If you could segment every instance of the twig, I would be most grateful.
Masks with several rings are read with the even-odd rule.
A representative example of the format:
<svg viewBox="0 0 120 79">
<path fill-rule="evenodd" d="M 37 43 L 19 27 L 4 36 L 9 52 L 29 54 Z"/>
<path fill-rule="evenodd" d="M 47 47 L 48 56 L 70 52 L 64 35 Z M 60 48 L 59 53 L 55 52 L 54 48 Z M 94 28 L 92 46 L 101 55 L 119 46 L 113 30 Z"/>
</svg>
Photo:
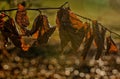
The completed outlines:
<svg viewBox="0 0 120 79">
<path fill-rule="evenodd" d="M 32 8 L 34 9 L 28 8 L 25 9 L 27 10 L 36 10 L 34 11 L 43 10 L 48 10 L 55 9 L 59 9 L 66 5 L 68 2 L 65 2 L 64 4 L 59 7 L 55 7 L 47 8 L 34 8 L 36 9 Z M 13 9 L 3 10 L 0 10 L 0 12 L 4 12 L 13 11 L 17 10 L 17 8 Z"/>
<path fill-rule="evenodd" d="M 69 3 L 67 2 L 64 3 L 64 4 L 59 7 L 61 8 L 67 4 Z"/>
<path fill-rule="evenodd" d="M 104 26 L 100 23 L 97 23 L 104 28 L 111 33 L 116 35 L 120 37 L 120 35 L 119 34 L 112 31 Z"/>
<path fill-rule="evenodd" d="M 75 15 L 76 15 L 82 18 L 87 20 L 92 21 L 92 19 L 85 17 L 75 13 Z"/>
<path fill-rule="evenodd" d="M 57 8 L 52 7 L 50 8 L 34 8 L 36 9 L 32 8 L 34 9 L 28 8 L 25 9 L 28 10 L 36 10 L 34 11 L 41 10 L 45 10 L 56 9 L 60 9 L 60 7 L 55 7 Z M 17 10 L 17 7 L 16 9 L 12 9 L 4 10 L 0 10 L 0 12 L 4 12 L 13 11 Z"/>
</svg>

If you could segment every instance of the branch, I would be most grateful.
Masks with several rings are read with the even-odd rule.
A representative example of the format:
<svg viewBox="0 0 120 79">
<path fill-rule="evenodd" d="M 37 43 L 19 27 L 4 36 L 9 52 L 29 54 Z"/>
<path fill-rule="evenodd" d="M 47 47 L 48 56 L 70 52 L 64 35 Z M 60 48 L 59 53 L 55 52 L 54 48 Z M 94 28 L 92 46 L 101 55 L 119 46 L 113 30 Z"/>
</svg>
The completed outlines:
<svg viewBox="0 0 120 79">
<path fill-rule="evenodd" d="M 104 26 L 100 23 L 97 23 L 104 28 L 111 33 L 116 35 L 120 37 L 120 35 L 119 34 L 112 31 Z"/>
<path fill-rule="evenodd" d="M 85 17 L 75 13 L 76 16 L 77 14 L 77 16 L 87 20 L 92 21 L 92 19 Z"/>
<path fill-rule="evenodd" d="M 69 3 L 67 2 L 64 3 L 64 4 L 59 7 L 61 8 L 67 4 Z"/>
<path fill-rule="evenodd" d="M 34 9 L 28 8 L 25 9 L 28 10 L 35 10 L 36 11 L 41 10 L 45 10 L 56 9 L 60 9 L 60 7 L 55 7 L 57 8 L 52 7 L 50 8 L 34 8 L 36 9 L 32 8 Z M 17 10 L 17 7 L 16 9 L 12 9 L 4 10 L 0 10 L 0 12 L 4 12 L 13 11 Z"/>
<path fill-rule="evenodd" d="M 65 2 L 64 4 L 59 7 L 55 7 L 47 8 L 37 8 L 33 9 L 29 8 L 26 8 L 26 10 L 36 10 L 34 11 L 43 10 L 48 10 L 55 9 L 59 9 L 66 5 L 68 2 Z M 13 11 L 17 10 L 17 8 L 13 9 L 3 10 L 0 10 L 0 12 L 4 12 Z"/>
</svg>

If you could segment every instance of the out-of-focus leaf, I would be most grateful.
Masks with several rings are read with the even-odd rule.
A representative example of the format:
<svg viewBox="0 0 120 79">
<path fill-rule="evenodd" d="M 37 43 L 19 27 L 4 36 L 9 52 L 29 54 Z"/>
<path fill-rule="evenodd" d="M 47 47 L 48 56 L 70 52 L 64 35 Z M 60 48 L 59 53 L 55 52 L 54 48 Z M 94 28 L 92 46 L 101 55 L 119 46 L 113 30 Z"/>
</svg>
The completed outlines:
<svg viewBox="0 0 120 79">
<path fill-rule="evenodd" d="M 118 51 L 118 49 L 116 45 L 112 39 L 110 35 L 109 37 L 106 38 L 107 48 L 107 53 L 117 53 Z"/>
<path fill-rule="evenodd" d="M 101 26 L 101 30 L 100 33 L 101 31 L 101 36 L 103 44 L 104 46 L 105 44 L 104 43 L 105 41 L 106 29 L 102 27 Z M 105 47 L 104 48 L 105 50 Z"/>
<path fill-rule="evenodd" d="M 102 53 L 104 46 L 103 40 L 101 35 L 99 27 L 97 21 L 94 21 L 92 22 L 93 32 L 95 43 L 97 47 L 97 53 L 95 57 L 95 58 L 97 61 L 100 57 Z"/>
<path fill-rule="evenodd" d="M 73 32 L 72 34 L 71 32 L 70 38 L 72 45 L 73 49 L 76 51 L 77 51 L 83 41 L 84 37 L 85 37 L 85 33 L 84 28 L 81 28 L 77 33 Z"/>
<path fill-rule="evenodd" d="M 87 55 L 92 44 L 94 38 L 93 35 L 93 34 L 92 30 L 89 26 L 87 30 L 86 28 L 86 34 L 85 39 L 83 52 L 82 53 L 83 59 L 85 59 Z"/>
<path fill-rule="evenodd" d="M 10 38 L 10 39 L 15 46 L 21 48 L 21 42 L 20 41 L 21 37 L 19 35 L 14 22 L 12 18 L 10 17 L 7 18 L 9 19 L 5 21 L 4 25 L 4 29 L 1 31 L 7 42 L 8 38 Z"/>
<path fill-rule="evenodd" d="M 59 35 L 61 43 L 61 47 L 63 51 L 64 47 L 68 44 L 69 41 L 70 43 L 70 36 L 69 35 L 70 31 L 66 29 L 70 29 L 70 27 L 72 27 L 70 23 L 69 16 L 69 15 L 68 11 L 62 8 L 63 9 L 61 9 L 57 12 L 57 16 L 56 23 L 59 29 Z"/>
<path fill-rule="evenodd" d="M 43 16 L 42 15 L 38 15 L 35 19 L 33 23 L 32 30 L 31 28 L 30 33 L 32 36 L 35 32 L 36 34 L 39 29 L 40 28 L 43 26 Z"/>
<path fill-rule="evenodd" d="M 48 28 L 50 29 L 43 34 L 44 35 L 39 36 L 37 41 L 38 41 L 39 44 L 46 44 L 48 41 L 50 36 L 52 35 L 56 28 L 54 27 L 52 28 Z"/>
<path fill-rule="evenodd" d="M 48 41 L 50 36 L 52 35 L 56 28 L 55 27 L 51 28 L 49 24 L 49 22 L 47 16 L 43 15 L 42 16 L 42 23 L 40 27 L 39 28 L 39 36 L 38 34 L 37 42 L 41 45 L 42 44 L 46 44 Z"/>
<path fill-rule="evenodd" d="M 65 8 L 61 9 L 57 12 L 57 26 L 59 26 L 59 32 L 61 43 L 62 50 L 68 43 L 69 42 L 71 42 L 72 46 L 75 51 L 77 51 L 77 50 L 80 46 L 85 36 L 86 31 L 85 33 L 86 24 L 83 24 L 82 21 L 79 20 L 75 14 L 71 12 L 68 8 L 63 9 Z"/>
</svg>

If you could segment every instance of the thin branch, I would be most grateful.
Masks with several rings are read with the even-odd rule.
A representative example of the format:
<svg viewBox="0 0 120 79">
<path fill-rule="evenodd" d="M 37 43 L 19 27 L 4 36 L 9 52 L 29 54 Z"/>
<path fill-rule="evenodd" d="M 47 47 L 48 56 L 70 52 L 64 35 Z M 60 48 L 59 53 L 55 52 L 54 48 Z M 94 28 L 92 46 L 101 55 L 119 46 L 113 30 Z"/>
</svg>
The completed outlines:
<svg viewBox="0 0 120 79">
<path fill-rule="evenodd" d="M 64 3 L 64 4 L 59 7 L 61 8 L 67 4 L 69 3 L 67 2 Z"/>
<path fill-rule="evenodd" d="M 56 9 L 60 9 L 60 7 L 55 7 L 57 8 L 52 7 L 50 8 L 34 8 L 36 9 L 32 8 L 34 9 L 28 8 L 25 9 L 28 10 L 36 10 L 34 11 L 41 10 L 45 10 Z M 17 10 L 17 8 L 13 9 L 3 10 L 0 10 L 0 12 L 4 12 L 13 11 Z"/>
<path fill-rule="evenodd" d="M 67 4 L 69 3 L 67 2 L 64 3 L 64 4 L 59 7 L 55 7 L 47 8 L 37 8 L 33 9 L 29 8 L 26 8 L 26 10 L 36 10 L 34 11 L 43 10 L 48 10 L 55 9 L 59 9 L 66 5 Z M 13 9 L 3 10 L 0 10 L 0 12 L 4 12 L 13 11 L 17 10 L 17 8 Z"/>
<path fill-rule="evenodd" d="M 76 16 L 77 14 L 77 16 L 87 20 L 92 21 L 92 19 L 85 17 L 75 13 Z"/>
<path fill-rule="evenodd" d="M 120 35 L 119 34 L 112 31 L 104 26 L 100 23 L 97 23 L 104 28 L 111 33 L 116 35 L 120 37 Z"/>
</svg>

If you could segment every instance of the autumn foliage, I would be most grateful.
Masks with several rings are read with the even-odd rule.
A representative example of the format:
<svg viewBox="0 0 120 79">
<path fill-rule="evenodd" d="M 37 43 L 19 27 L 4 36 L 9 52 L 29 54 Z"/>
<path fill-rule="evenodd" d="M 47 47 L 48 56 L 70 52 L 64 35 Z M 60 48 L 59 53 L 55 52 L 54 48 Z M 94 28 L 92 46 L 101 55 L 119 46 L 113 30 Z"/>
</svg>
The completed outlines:
<svg viewBox="0 0 120 79">
<path fill-rule="evenodd" d="M 47 16 L 41 13 L 36 17 L 33 23 L 31 30 L 29 30 L 25 27 L 29 26 L 29 18 L 28 18 L 26 9 L 24 4 L 18 4 L 18 8 L 16 14 L 15 19 L 15 22 L 9 15 L 4 14 L 6 13 L 1 13 L 0 16 L 0 30 L 2 34 L 4 37 L 5 45 L 8 41 L 8 37 L 10 39 L 15 46 L 20 48 L 25 51 L 28 51 L 31 46 L 28 43 L 27 45 L 22 37 L 23 34 L 25 36 L 31 36 L 36 40 L 34 44 L 32 44 L 37 46 L 37 45 L 41 46 L 47 44 L 48 41 L 50 36 L 52 35 L 56 28 L 57 27 L 58 28 L 61 45 L 61 50 L 64 51 L 64 49 L 68 44 L 70 41 L 71 45 L 71 46 L 75 53 L 76 52 L 80 52 L 79 49 L 80 51 L 81 44 L 83 44 L 83 48 L 82 53 L 83 58 L 85 59 L 88 54 L 91 47 L 93 47 L 95 48 L 97 53 L 96 52 L 95 58 L 96 60 L 100 58 L 103 52 L 103 50 L 107 49 L 107 51 L 105 52 L 109 53 L 118 52 L 118 49 L 116 45 L 113 41 L 111 37 L 112 36 L 110 36 L 106 38 L 106 32 L 107 32 L 106 28 L 103 27 L 99 25 L 98 21 L 94 20 L 88 22 L 84 22 L 73 12 L 68 7 L 66 8 L 61 8 L 57 11 L 56 22 L 56 27 L 52 27 L 51 27 Z M 15 23 L 16 22 L 20 28 L 20 30 L 22 33 L 22 35 L 21 36 L 18 32 L 16 28 L 16 27 Z M 3 19 L 7 17 L 7 21 Z"/>
</svg>

